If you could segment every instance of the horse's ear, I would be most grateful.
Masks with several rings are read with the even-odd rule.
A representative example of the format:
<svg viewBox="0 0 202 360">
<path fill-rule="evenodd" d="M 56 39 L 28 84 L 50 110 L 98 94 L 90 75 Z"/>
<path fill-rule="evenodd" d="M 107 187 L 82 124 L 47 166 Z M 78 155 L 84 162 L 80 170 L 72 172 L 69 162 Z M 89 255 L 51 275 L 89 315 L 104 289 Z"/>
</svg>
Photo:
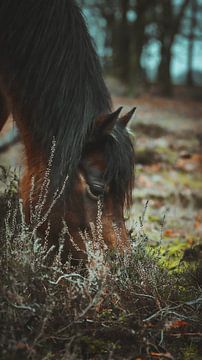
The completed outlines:
<svg viewBox="0 0 202 360">
<path fill-rule="evenodd" d="M 109 133 L 111 132 L 116 123 L 120 113 L 123 107 L 119 107 L 117 110 L 109 114 L 100 115 L 96 120 L 95 125 L 95 129 L 97 132 L 98 130 L 100 134 Z"/>
<path fill-rule="evenodd" d="M 119 119 L 119 123 L 121 124 L 125 127 L 126 127 L 128 123 L 131 119 L 134 113 L 135 113 L 136 107 L 135 107 Z"/>
</svg>

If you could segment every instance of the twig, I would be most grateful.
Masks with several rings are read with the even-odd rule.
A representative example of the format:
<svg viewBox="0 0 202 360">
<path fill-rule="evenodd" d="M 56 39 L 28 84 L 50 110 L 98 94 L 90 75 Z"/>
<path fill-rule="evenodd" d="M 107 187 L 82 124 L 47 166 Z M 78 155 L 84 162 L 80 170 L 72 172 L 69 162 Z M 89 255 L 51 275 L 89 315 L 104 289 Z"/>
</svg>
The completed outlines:
<svg viewBox="0 0 202 360">
<path fill-rule="evenodd" d="M 183 333 L 168 333 L 169 336 L 178 337 L 187 336 L 202 337 L 202 333 L 198 332 L 198 333 L 185 332 Z"/>
</svg>

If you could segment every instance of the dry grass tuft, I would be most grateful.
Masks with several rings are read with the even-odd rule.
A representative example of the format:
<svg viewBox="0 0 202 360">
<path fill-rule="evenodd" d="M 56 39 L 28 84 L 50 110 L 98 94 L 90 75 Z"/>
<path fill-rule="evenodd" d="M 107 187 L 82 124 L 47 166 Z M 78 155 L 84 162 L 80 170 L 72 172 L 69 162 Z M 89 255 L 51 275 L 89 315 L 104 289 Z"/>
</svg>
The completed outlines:
<svg viewBox="0 0 202 360">
<path fill-rule="evenodd" d="M 1 231 L 0 240 L 1 251 L 0 258 L 1 277 L 0 282 L 0 315 L 1 319 L 0 358 L 5 360 L 24 359 L 48 360 L 53 359 L 137 359 L 167 358 L 172 359 L 186 359 L 188 351 L 194 352 L 194 359 L 199 359 L 201 333 L 199 319 L 201 312 L 201 290 L 196 270 L 186 268 L 181 264 L 178 272 L 171 273 L 159 264 L 159 254 L 155 254 L 147 245 L 147 239 L 142 222 L 136 230 L 131 246 L 133 251 L 122 256 L 118 253 L 111 254 L 104 246 L 102 231 L 102 205 L 98 202 L 97 224 L 90 224 L 91 231 L 79 234 L 86 243 L 88 259 L 85 275 L 77 268 L 72 268 L 70 259 L 65 264 L 61 264 L 61 255 L 65 236 L 68 231 L 66 224 L 60 236 L 60 247 L 51 266 L 47 266 L 47 259 L 53 249 L 48 249 L 46 241 L 42 243 L 41 239 L 25 224 L 21 202 L 13 204 L 11 198 L 7 198 L 7 211 Z"/>
</svg>

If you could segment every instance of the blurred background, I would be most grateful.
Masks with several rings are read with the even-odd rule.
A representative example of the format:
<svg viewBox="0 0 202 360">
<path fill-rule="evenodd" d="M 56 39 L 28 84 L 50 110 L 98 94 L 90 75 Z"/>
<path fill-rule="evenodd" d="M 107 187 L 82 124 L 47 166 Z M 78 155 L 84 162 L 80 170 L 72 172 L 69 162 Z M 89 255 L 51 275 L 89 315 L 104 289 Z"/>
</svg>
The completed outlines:
<svg viewBox="0 0 202 360">
<path fill-rule="evenodd" d="M 169 266 L 176 267 L 176 255 L 181 255 L 183 250 L 201 242 L 202 238 L 202 88 L 202 0 L 78 0 L 83 12 L 90 32 L 102 64 L 105 80 L 112 96 L 114 108 L 124 106 L 123 113 L 137 105 L 137 111 L 130 124 L 133 135 L 136 152 L 136 180 L 134 192 L 134 203 L 127 225 L 135 230 L 144 221 L 144 227 L 149 236 L 150 242 L 155 246 L 162 242 L 165 256 L 169 255 Z M 7 131 L 13 127 L 11 119 L 4 128 L 0 138 L 0 192 L 6 191 L 8 181 L 15 183 L 15 172 L 22 168 L 23 158 L 23 146 L 18 142 L 11 146 L 11 140 L 15 133 Z"/>
<path fill-rule="evenodd" d="M 196 98 L 201 95 L 200 88 L 202 85 L 202 0 L 109 0 L 79 0 L 81 5 L 89 27 L 90 32 L 94 40 L 106 74 L 118 78 L 125 86 L 125 93 L 132 95 L 136 95 L 140 94 L 149 87 L 152 92 L 168 96 L 173 95 L 179 87 L 185 86 L 193 89 L 192 96 Z"/>
<path fill-rule="evenodd" d="M 201 242 L 202 238 L 202 90 L 202 0 L 79 0 L 80 4 L 101 61 L 106 82 L 113 98 L 114 108 L 123 105 L 126 112 L 133 106 L 137 106 L 136 114 L 130 125 L 133 132 L 136 154 L 136 180 L 134 192 L 134 205 L 131 211 L 129 226 L 135 229 L 142 221 L 142 214 L 144 214 L 144 229 L 148 233 L 151 243 L 155 246 L 162 242 L 165 257 L 169 257 L 169 267 L 175 267 L 184 250 Z"/>
</svg>

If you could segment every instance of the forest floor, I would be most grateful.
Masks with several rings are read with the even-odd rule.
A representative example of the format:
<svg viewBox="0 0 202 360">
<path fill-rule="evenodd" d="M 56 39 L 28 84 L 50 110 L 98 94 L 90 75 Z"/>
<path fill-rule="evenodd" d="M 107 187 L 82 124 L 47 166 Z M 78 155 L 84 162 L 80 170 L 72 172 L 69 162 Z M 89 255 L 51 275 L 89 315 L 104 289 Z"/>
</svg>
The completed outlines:
<svg viewBox="0 0 202 360">
<path fill-rule="evenodd" d="M 158 97 L 146 96 L 135 99 L 120 97 L 114 97 L 114 108 L 123 105 L 125 112 L 135 105 L 137 108 L 136 113 L 130 125 L 134 135 L 136 152 L 136 179 L 134 193 L 134 203 L 130 218 L 130 226 L 138 222 L 140 216 L 144 211 L 144 229 L 149 235 L 151 244 L 156 245 L 161 241 L 168 257 L 171 268 L 177 265 L 179 257 L 183 255 L 183 250 L 202 242 L 202 106 L 199 102 L 188 100 L 182 100 L 166 99 Z M 145 203 L 147 208 L 145 213 Z"/>
<path fill-rule="evenodd" d="M 0 232 L 0 267 L 1 271 L 0 284 L 0 309 L 1 321 L 0 344 L 0 359 L 7 360 L 150 360 L 201 360 L 201 342 L 202 334 L 200 321 L 202 300 L 201 296 L 202 278 L 201 274 L 202 202 L 202 106 L 199 102 L 188 100 L 171 100 L 150 96 L 135 98 L 113 97 L 114 108 L 124 106 L 123 113 L 137 105 L 137 111 L 130 125 L 134 138 L 136 153 L 136 180 L 133 194 L 134 202 L 128 221 L 128 227 L 132 229 L 133 248 L 132 255 L 128 252 L 123 258 L 117 254 L 109 254 L 100 249 L 97 254 L 88 252 L 89 259 L 88 271 L 85 276 L 76 269 L 72 269 L 69 264 L 61 265 L 59 255 L 55 257 L 55 262 L 49 266 L 46 261 L 49 252 L 32 231 L 23 222 L 18 224 L 16 209 L 10 200 L 6 203 L 6 218 Z M 18 142 L 0 154 L 0 195 L 9 189 L 11 193 L 16 191 L 17 180 L 15 173 L 20 174 L 23 161 L 23 145 Z M 3 130 L 3 137 L 12 126 L 11 119 Z M 5 199 L 0 204 L 1 214 Z"/>
</svg>

